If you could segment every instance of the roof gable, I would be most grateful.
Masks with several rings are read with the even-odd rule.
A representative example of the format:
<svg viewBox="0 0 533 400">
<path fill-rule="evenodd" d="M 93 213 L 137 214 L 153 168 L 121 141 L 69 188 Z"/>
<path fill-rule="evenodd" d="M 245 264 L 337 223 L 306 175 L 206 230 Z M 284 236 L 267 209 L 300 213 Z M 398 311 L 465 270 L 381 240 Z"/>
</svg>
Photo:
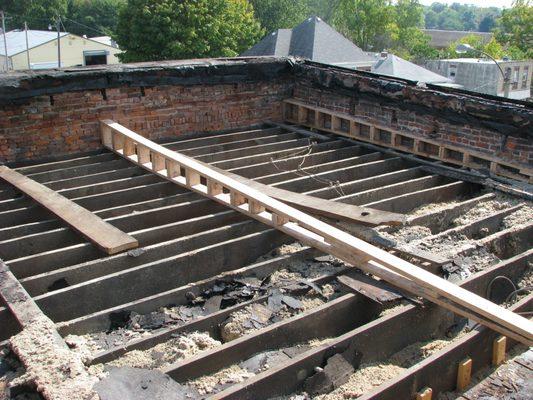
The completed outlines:
<svg viewBox="0 0 533 400">
<path fill-rule="evenodd" d="M 22 30 L 14 30 L 6 33 L 7 50 L 8 56 L 12 56 L 21 52 L 26 51 L 26 32 Z M 30 49 L 36 47 L 53 40 L 57 39 L 57 32 L 51 31 L 29 30 L 27 31 L 28 41 L 28 48 Z M 5 55 L 5 51 L 4 46 L 0 46 L 0 55 Z M 66 32 L 60 32 L 61 37 L 68 35 Z"/>
<path fill-rule="evenodd" d="M 379 74 L 391 76 L 418 82 L 433 83 L 451 83 L 452 80 L 428 70 L 415 64 L 394 55 L 390 54 L 386 58 L 379 60 L 372 68 L 372 72 Z"/>
</svg>

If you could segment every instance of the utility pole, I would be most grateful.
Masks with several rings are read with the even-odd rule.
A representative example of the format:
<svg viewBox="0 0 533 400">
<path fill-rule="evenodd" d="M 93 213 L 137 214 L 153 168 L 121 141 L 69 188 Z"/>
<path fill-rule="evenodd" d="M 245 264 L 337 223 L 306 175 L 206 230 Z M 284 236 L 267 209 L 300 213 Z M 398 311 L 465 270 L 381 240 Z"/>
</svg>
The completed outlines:
<svg viewBox="0 0 533 400">
<path fill-rule="evenodd" d="M 0 9 L 0 14 L 2 22 L 2 27 L 4 44 L 5 54 L 5 71 L 7 72 L 9 69 L 9 61 L 7 47 L 6 29 L 5 26 L 5 18 L 4 11 Z"/>
<path fill-rule="evenodd" d="M 25 20 L 24 24 L 25 32 L 26 47 L 27 59 L 28 69 L 31 69 L 30 62 L 29 46 L 28 39 L 28 30 L 27 23 Z"/>
<path fill-rule="evenodd" d="M 504 97 L 508 98 L 509 97 L 509 93 L 511 80 L 511 70 L 510 68 L 506 68 L 506 70 L 504 74 L 503 75 L 504 83 L 503 81 Z"/>
<path fill-rule="evenodd" d="M 57 28 L 57 35 L 58 59 L 58 68 L 61 68 L 61 58 L 60 39 L 60 28 L 61 22 L 59 14 L 57 18 L 57 24 L 56 22 Z"/>
</svg>

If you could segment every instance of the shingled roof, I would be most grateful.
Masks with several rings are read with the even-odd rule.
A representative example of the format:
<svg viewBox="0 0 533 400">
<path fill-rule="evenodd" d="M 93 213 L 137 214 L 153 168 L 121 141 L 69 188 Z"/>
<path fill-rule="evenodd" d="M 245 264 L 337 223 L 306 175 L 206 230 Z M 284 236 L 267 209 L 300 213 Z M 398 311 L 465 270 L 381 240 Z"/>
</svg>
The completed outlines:
<svg viewBox="0 0 533 400">
<path fill-rule="evenodd" d="M 388 54 L 387 57 L 380 60 L 372 67 L 372 72 L 384 75 L 392 76 L 419 82 L 438 84 L 443 83 L 452 83 L 452 80 L 424 68 L 401 58 L 392 54 Z"/>
<path fill-rule="evenodd" d="M 279 29 L 269 34 L 253 47 L 241 54 L 243 56 L 296 56 L 319 62 L 331 64 L 348 63 L 358 63 L 362 62 L 372 64 L 375 60 L 317 16 L 309 18 L 299 25 L 292 29 Z"/>
</svg>

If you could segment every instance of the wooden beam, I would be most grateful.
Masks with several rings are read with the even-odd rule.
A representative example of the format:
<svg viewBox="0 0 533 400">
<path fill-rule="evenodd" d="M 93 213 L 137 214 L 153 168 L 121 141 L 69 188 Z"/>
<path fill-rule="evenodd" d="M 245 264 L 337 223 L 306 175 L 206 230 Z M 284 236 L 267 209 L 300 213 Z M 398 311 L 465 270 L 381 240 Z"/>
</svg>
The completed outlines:
<svg viewBox="0 0 533 400">
<path fill-rule="evenodd" d="M 184 177 L 169 178 L 166 174 L 166 170 L 153 171 L 150 165 L 138 164 L 136 155 L 124 156 L 119 140 L 117 145 L 111 144 L 110 149 L 120 155 L 162 177 L 203 195 L 277 229 L 306 244 L 333 255 L 389 282 L 393 282 L 395 286 L 409 291 L 483 324 L 507 336 L 511 336 L 528 345 L 533 344 L 533 323 L 525 318 L 501 307 L 481 297 L 370 244 L 266 195 L 259 191 L 218 172 L 203 164 L 182 154 L 171 151 L 112 121 L 102 121 L 103 144 L 111 142 L 105 135 L 122 135 L 134 141 L 137 145 L 143 145 L 165 158 L 177 163 L 186 170 L 191 170 L 205 180 L 216 181 L 228 191 L 215 196 L 208 195 L 207 185 L 200 184 L 188 186 Z M 248 202 L 238 205 L 232 204 L 229 192 L 234 192 L 244 197 Z M 250 211 L 249 202 L 252 201 L 266 209 L 256 215 Z"/>
<path fill-rule="evenodd" d="M 96 380 L 90 377 L 80 358 L 73 352 L 69 351 L 67 345 L 57 331 L 54 324 L 41 310 L 2 260 L 0 260 L 0 297 L 6 304 L 22 327 L 22 331 L 9 339 L 10 348 L 14 352 L 25 368 L 27 382 L 32 384 L 39 388 L 39 392 L 45 400 L 55 400 L 61 398 L 94 398 L 91 389 Z M 65 373 L 65 365 L 77 373 Z M 46 374 L 43 374 L 42 364 L 46 362 Z"/>
<path fill-rule="evenodd" d="M 42 206 L 67 224 L 73 229 L 84 236 L 108 254 L 113 254 L 139 246 L 137 240 L 104 221 L 91 212 L 43 185 L 5 166 L 0 166 L 0 177 L 12 185 L 18 190 L 30 197 Z M 124 144 L 124 137 L 121 135 L 114 135 L 119 140 L 113 140 L 113 144 Z"/>
<path fill-rule="evenodd" d="M 207 166 L 217 172 L 273 198 L 288 204 L 298 209 L 329 218 L 371 226 L 384 225 L 398 225 L 403 224 L 405 220 L 405 216 L 401 214 L 378 210 L 372 208 L 337 202 L 294 192 L 287 190 L 266 185 L 227 171 L 211 166 Z"/>
<path fill-rule="evenodd" d="M 457 391 L 464 391 L 469 385 L 471 381 L 472 369 L 472 358 L 466 358 L 460 362 L 458 366 L 457 379 Z"/>
<path fill-rule="evenodd" d="M 466 167 L 477 169 L 484 166 L 480 164 L 488 164 L 492 174 L 496 176 L 503 176 L 527 182 L 533 178 L 533 169 L 525 164 L 506 160 L 493 155 L 467 148 L 453 145 L 429 138 L 422 138 L 407 131 L 399 131 L 389 126 L 369 122 L 349 114 L 340 113 L 332 110 L 307 104 L 293 99 L 285 99 L 284 108 L 294 107 L 303 108 L 307 112 L 312 111 L 325 117 L 345 119 L 348 123 L 354 122 L 369 126 L 370 130 L 369 136 L 357 135 L 356 139 L 377 144 L 382 144 L 378 132 L 383 131 L 395 137 L 388 145 L 394 148 L 411 153 Z M 285 119 L 290 122 L 302 124 L 339 135 L 353 137 L 352 132 L 347 132 L 332 126 L 327 128 L 317 122 L 313 123 L 292 118 L 290 113 L 285 113 Z M 428 152 L 421 150 L 422 144 L 435 147 L 438 151 Z M 409 144 L 402 144 L 400 138 L 405 139 Z M 474 158 L 480 163 L 471 162 Z M 453 156 L 454 153 L 460 157 Z"/>
</svg>

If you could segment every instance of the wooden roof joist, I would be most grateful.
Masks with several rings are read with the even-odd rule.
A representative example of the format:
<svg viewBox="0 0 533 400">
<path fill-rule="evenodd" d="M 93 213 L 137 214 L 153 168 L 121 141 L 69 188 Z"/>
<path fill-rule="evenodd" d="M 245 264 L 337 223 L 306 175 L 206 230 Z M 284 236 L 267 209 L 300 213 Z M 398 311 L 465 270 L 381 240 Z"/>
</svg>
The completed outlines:
<svg viewBox="0 0 533 400">
<path fill-rule="evenodd" d="M 277 229 L 308 245 L 335 256 L 416 295 L 423 297 L 452 311 L 477 321 L 488 327 L 528 345 L 533 344 L 533 326 L 532 322 L 483 298 L 372 245 L 268 196 L 261 192 L 216 171 L 208 165 L 165 148 L 112 121 L 102 121 L 102 141 L 104 146 L 134 163 L 168 180 L 214 200 Z"/>
<path fill-rule="evenodd" d="M 39 204 L 62 220 L 70 226 L 76 231 L 86 237 L 108 254 L 112 254 L 139 246 L 137 240 L 104 221 L 91 212 L 68 199 L 38 182 L 20 173 L 5 166 L 0 166 L 0 177 L 12 185 L 18 190 L 34 200 Z"/>
</svg>

